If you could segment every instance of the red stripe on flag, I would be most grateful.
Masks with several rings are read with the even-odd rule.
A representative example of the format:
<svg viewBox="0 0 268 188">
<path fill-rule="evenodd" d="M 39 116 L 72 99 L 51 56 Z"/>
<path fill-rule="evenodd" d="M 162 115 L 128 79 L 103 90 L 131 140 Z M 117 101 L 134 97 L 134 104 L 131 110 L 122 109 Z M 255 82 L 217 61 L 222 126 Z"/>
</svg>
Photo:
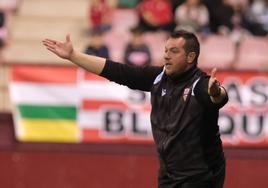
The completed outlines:
<svg viewBox="0 0 268 188">
<path fill-rule="evenodd" d="M 77 82 L 77 68 L 75 67 L 56 66 L 44 65 L 13 65 L 12 68 L 11 73 L 11 77 L 12 81 L 30 82 L 47 83 L 66 83 L 73 84 Z"/>
<path fill-rule="evenodd" d="M 151 105 L 149 104 L 134 105 L 128 104 L 122 101 L 108 100 L 98 100 L 84 99 L 82 103 L 82 109 L 85 110 L 98 110 L 104 107 L 115 107 L 119 108 L 123 110 L 128 110 L 132 109 L 139 110 L 145 112 L 150 112 L 151 110 Z"/>
<path fill-rule="evenodd" d="M 151 105 L 149 104 L 145 104 L 147 105 L 143 105 L 142 110 L 145 112 L 151 112 Z"/>
<path fill-rule="evenodd" d="M 127 110 L 129 108 L 128 105 L 121 101 L 109 100 L 94 100 L 86 99 L 85 101 L 84 99 L 82 106 L 83 110 L 97 110 L 104 107 L 115 107 L 124 108 L 122 109 Z"/>
<path fill-rule="evenodd" d="M 85 74 L 85 80 L 96 81 L 109 81 L 107 79 L 97 75 L 87 72 Z"/>
</svg>

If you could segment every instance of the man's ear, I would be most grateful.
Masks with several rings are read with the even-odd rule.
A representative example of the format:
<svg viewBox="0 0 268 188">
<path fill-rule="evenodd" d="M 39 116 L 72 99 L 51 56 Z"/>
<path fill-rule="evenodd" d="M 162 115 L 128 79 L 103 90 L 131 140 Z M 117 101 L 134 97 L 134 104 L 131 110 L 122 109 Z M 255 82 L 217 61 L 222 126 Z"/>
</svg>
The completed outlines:
<svg viewBox="0 0 268 188">
<path fill-rule="evenodd" d="M 187 59 L 187 63 L 191 64 L 191 62 L 192 64 L 196 56 L 196 53 L 194 52 L 190 52 L 189 54 L 188 52 Z"/>
</svg>

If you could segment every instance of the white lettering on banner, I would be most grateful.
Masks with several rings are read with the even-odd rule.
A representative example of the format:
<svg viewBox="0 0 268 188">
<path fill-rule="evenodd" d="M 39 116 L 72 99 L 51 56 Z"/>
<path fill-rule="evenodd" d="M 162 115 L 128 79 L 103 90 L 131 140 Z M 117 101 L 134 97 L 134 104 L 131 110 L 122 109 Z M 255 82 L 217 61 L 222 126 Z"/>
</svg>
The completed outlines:
<svg viewBox="0 0 268 188">
<path fill-rule="evenodd" d="M 227 78 L 227 79 L 224 83 L 224 84 L 229 96 L 229 104 L 231 104 L 238 107 L 243 107 L 256 108 L 256 110 L 263 110 L 262 107 L 266 108 L 267 110 L 268 100 L 268 79 L 264 77 L 255 77 L 248 81 L 244 84 L 239 80 L 239 76 L 235 78 Z"/>
<path fill-rule="evenodd" d="M 228 144 L 233 145 L 237 145 L 263 142 L 267 140 L 268 134 L 268 116 L 264 114 L 255 114 L 251 115 L 247 114 L 236 114 L 236 115 L 229 113 L 221 113 L 219 117 L 219 122 L 221 135 L 222 135 L 223 142 L 228 145 Z"/>
<path fill-rule="evenodd" d="M 244 84 L 240 77 L 230 77 L 224 80 L 224 84 L 229 96 L 229 102 L 221 111 L 219 118 L 220 131 L 221 133 L 224 145 L 241 146 L 264 145 L 268 146 L 268 117 L 267 113 L 268 109 L 268 81 L 267 77 L 260 77 L 257 76 L 248 78 Z"/>
</svg>

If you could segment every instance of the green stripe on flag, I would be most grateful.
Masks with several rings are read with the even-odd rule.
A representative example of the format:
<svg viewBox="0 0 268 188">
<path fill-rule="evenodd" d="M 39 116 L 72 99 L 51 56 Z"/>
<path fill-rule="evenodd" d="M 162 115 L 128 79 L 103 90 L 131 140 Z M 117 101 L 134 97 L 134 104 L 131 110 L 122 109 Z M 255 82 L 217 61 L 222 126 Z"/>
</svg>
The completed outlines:
<svg viewBox="0 0 268 188">
<path fill-rule="evenodd" d="M 18 105 L 18 108 L 22 118 L 28 118 L 55 119 L 64 119 L 75 120 L 77 111 L 76 107 L 72 106 L 58 106 L 32 105 Z"/>
</svg>

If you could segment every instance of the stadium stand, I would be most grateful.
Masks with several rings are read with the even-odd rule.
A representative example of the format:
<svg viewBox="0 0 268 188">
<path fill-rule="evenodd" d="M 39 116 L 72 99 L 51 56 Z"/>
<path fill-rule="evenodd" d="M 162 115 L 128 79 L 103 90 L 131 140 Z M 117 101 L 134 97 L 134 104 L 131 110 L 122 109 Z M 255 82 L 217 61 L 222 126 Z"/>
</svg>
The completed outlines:
<svg viewBox="0 0 268 188">
<path fill-rule="evenodd" d="M 250 70 L 263 71 L 267 71 L 268 69 L 268 38 L 260 37 L 247 37 L 242 42 L 240 46 L 239 51 L 238 60 L 234 66 L 235 69 L 240 70 Z"/>
<path fill-rule="evenodd" d="M 4 57 L 7 62 L 18 63 L 48 63 L 50 64 L 63 62 L 54 56 L 46 53 L 46 50 L 42 47 L 41 42 L 45 37 L 53 37 L 59 39 L 65 36 L 66 33 L 70 33 L 75 44 L 79 49 L 83 48 L 85 42 L 83 32 L 87 26 L 87 16 L 86 18 L 88 4 L 88 0 L 78 0 L 74 1 L 70 0 L 60 1 L 48 0 L 44 1 L 40 0 L 24 0 L 21 4 L 20 11 L 11 19 L 13 19 L 11 27 L 12 29 L 12 37 L 10 46 L 5 50 Z"/>
<path fill-rule="evenodd" d="M 234 42 L 229 38 L 231 37 L 225 36 L 212 35 L 201 41 L 201 49 L 199 62 L 200 67 L 207 69 L 210 69 L 216 66 L 217 68 L 222 69 L 229 69 L 233 62 L 235 57 L 235 46 Z"/>
</svg>

